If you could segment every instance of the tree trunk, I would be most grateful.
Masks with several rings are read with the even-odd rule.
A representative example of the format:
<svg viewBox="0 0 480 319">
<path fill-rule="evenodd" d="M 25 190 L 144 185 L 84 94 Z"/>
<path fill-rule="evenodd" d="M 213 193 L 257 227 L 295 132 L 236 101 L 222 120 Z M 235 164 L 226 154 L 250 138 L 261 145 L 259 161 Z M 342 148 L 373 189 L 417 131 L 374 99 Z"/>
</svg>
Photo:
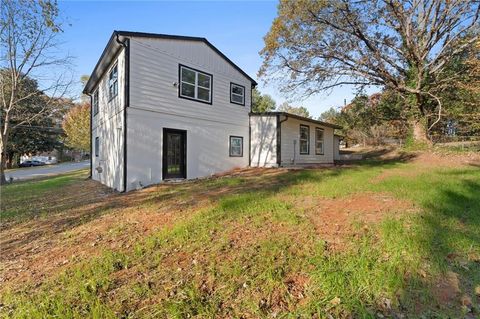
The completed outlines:
<svg viewBox="0 0 480 319">
<path fill-rule="evenodd" d="M 418 145 L 431 146 L 432 144 L 427 134 L 427 130 L 423 122 L 417 119 L 413 119 L 409 121 L 409 125 L 411 130 L 412 137 L 414 144 Z"/>
<path fill-rule="evenodd" d="M 2 134 L 1 136 L 0 134 L 0 185 L 2 185 L 6 184 L 5 167 L 7 154 L 6 154 L 7 136 Z"/>
<path fill-rule="evenodd" d="M 13 163 L 14 153 L 10 153 L 12 152 L 8 153 L 6 160 L 6 168 L 9 169 L 13 168 Z"/>
<path fill-rule="evenodd" d="M 416 94 L 416 102 L 417 108 L 420 114 L 414 115 L 412 119 L 409 122 L 410 128 L 412 131 L 412 138 L 416 144 L 424 144 L 431 145 L 431 141 L 428 139 L 426 124 L 422 121 L 425 117 L 425 112 L 423 102 L 424 104 L 424 100 L 421 94 Z"/>
<path fill-rule="evenodd" d="M 6 156 L 5 156 L 4 152 L 1 152 L 0 157 L 0 185 L 2 185 L 6 184 L 5 169 L 6 160 Z"/>
<path fill-rule="evenodd" d="M 417 120 L 413 120 L 411 126 L 412 124 L 412 128 L 413 138 L 415 141 L 424 142 L 429 142 L 429 140 L 427 136 L 427 131 L 425 126 L 424 125 L 424 124 Z"/>
</svg>

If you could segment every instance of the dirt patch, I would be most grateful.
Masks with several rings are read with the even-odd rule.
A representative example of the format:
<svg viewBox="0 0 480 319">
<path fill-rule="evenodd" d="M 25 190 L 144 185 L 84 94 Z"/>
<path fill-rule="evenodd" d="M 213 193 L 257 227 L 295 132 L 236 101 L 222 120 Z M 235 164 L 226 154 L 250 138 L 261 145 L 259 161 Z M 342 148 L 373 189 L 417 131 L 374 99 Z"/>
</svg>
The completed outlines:
<svg viewBox="0 0 480 319">
<path fill-rule="evenodd" d="M 451 305 L 459 301 L 459 297 L 461 292 L 460 286 L 460 282 L 458 274 L 451 271 L 448 271 L 436 284 L 433 290 L 434 296 L 438 303 L 442 305 Z"/>
<path fill-rule="evenodd" d="M 414 163 L 432 168 L 433 167 L 456 167 L 475 164 L 480 164 L 480 154 L 476 153 L 456 154 L 445 154 L 430 152 L 425 152 L 421 153 L 418 153 L 413 160 Z"/>
<path fill-rule="evenodd" d="M 376 223 L 382 220 L 387 216 L 394 216 L 397 214 L 403 214 L 407 212 L 411 212 L 415 210 L 413 204 L 396 199 L 390 195 L 378 193 L 359 193 L 344 198 L 328 199 L 312 197 L 308 198 L 303 197 L 302 200 L 295 201 L 295 205 L 303 209 L 314 225 L 318 234 L 333 248 L 342 248 L 351 235 L 355 234 L 354 223 L 364 224 L 363 229 L 368 229 L 368 224 Z"/>
<path fill-rule="evenodd" d="M 287 290 L 288 292 L 292 297 L 300 302 L 306 298 L 305 291 L 310 281 L 309 277 L 303 274 L 290 274 L 285 281 L 285 285 L 287 286 Z"/>
</svg>

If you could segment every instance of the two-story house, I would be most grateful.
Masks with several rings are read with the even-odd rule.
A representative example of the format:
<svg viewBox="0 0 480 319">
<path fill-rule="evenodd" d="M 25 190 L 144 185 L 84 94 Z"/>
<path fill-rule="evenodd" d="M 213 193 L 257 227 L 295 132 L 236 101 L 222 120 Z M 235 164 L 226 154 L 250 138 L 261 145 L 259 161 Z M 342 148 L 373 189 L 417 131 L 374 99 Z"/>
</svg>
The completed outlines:
<svg viewBox="0 0 480 319">
<path fill-rule="evenodd" d="M 249 165 L 249 115 L 251 104 L 251 90 L 257 83 L 204 38 L 176 36 L 132 32 L 114 31 L 84 90 L 92 99 L 92 178 L 119 191 L 125 191 L 160 182 L 165 179 L 202 177 L 237 167 L 244 167 Z"/>
<path fill-rule="evenodd" d="M 90 95 L 92 104 L 91 131 L 92 150 L 91 163 L 92 178 L 119 191 L 127 191 L 158 183 L 167 179 L 190 179 L 208 176 L 238 167 L 257 166 L 278 166 L 301 163 L 333 163 L 333 130 L 337 126 L 283 113 L 250 114 L 252 90 L 257 83 L 209 42 L 204 38 L 120 31 L 114 31 L 84 89 L 84 93 Z M 316 147 L 310 147 L 310 136 Z M 295 152 L 299 153 L 295 161 Z"/>
</svg>

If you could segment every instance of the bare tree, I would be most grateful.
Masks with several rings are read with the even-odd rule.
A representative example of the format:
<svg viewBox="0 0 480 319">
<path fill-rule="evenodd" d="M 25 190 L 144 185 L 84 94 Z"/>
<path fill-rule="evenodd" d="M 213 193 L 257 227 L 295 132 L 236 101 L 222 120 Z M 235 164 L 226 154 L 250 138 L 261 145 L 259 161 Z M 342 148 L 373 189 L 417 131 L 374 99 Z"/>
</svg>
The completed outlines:
<svg viewBox="0 0 480 319">
<path fill-rule="evenodd" d="M 63 32 L 56 1 L 45 0 L 41 1 L 29 0 L 1 0 L 1 20 L 0 33 L 1 49 L 0 66 L 2 70 L 0 80 L 0 118 L 1 122 L 0 141 L 0 168 L 1 178 L 0 183 L 5 183 L 5 176 L 4 172 L 9 135 L 15 128 L 27 126 L 40 116 L 53 113 L 59 110 L 58 104 L 66 93 L 72 81 L 72 77 L 68 71 L 71 64 L 71 57 L 62 55 L 59 49 L 59 34 Z M 30 112 L 32 107 L 31 103 L 37 98 L 41 98 L 43 102 L 41 108 L 37 108 L 36 112 Z M 36 81 L 40 88 L 34 90 L 27 88 L 32 79 Z"/>
<path fill-rule="evenodd" d="M 264 62 L 258 74 L 266 79 L 278 81 L 285 93 L 305 97 L 343 85 L 366 86 L 377 86 L 397 92 L 405 99 L 405 107 L 409 112 L 415 139 L 426 141 L 428 132 L 440 121 L 444 106 L 439 96 L 442 91 L 461 74 L 451 73 L 446 67 L 457 56 L 470 48 L 479 38 L 479 24 L 480 2 L 476 0 L 329 0 L 322 1 L 296 0 L 281 0 L 278 15 L 265 39 L 265 47 L 261 52 Z"/>
</svg>

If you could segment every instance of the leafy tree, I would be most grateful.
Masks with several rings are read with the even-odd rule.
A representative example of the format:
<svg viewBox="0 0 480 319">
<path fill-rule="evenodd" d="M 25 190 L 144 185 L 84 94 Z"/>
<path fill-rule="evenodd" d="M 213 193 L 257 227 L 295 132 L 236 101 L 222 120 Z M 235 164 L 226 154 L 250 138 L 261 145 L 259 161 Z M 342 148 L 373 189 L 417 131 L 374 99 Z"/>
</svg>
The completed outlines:
<svg viewBox="0 0 480 319">
<path fill-rule="evenodd" d="M 287 102 L 284 102 L 279 106 L 277 110 L 282 112 L 286 112 L 288 113 L 297 115 L 309 118 L 311 118 L 311 116 L 306 108 L 302 106 L 298 107 L 295 107 L 291 105 Z"/>
<path fill-rule="evenodd" d="M 368 86 L 379 86 L 386 90 L 395 92 L 405 100 L 402 106 L 413 130 L 415 140 L 427 142 L 427 132 L 433 129 L 439 122 L 449 105 L 442 102 L 441 95 L 463 73 L 446 72 L 448 64 L 473 46 L 478 39 L 480 1 L 414 0 L 410 1 L 390 0 L 359 1 L 355 0 L 327 0 L 323 1 L 295 0 L 281 0 L 278 9 L 278 15 L 265 38 L 265 46 L 261 52 L 264 62 L 258 74 L 265 79 L 278 81 L 286 94 L 307 96 L 343 85 Z"/>
<path fill-rule="evenodd" d="M 252 92 L 252 112 L 256 113 L 260 113 L 272 111 L 274 110 L 276 106 L 276 102 L 275 101 L 271 96 L 267 94 L 263 94 L 256 88 L 254 88 Z"/>
<path fill-rule="evenodd" d="M 4 169 L 9 145 L 9 139 L 14 129 L 21 127 L 30 126 L 40 117 L 44 115 L 53 116 L 59 109 L 58 104 L 59 100 L 67 91 L 72 80 L 66 74 L 71 58 L 58 56 L 58 35 L 63 31 L 56 2 L 48 0 L 40 1 L 25 0 L 21 1 L 0 0 L 1 5 L 0 16 L 0 66 L 1 69 L 0 86 L 0 183 L 5 183 Z M 34 82 L 36 87 L 41 83 L 42 89 L 31 89 Z M 32 79 L 42 79 L 38 83 Z"/>
<path fill-rule="evenodd" d="M 318 120 L 330 123 L 337 124 L 340 119 L 340 115 L 341 113 L 340 111 L 333 107 L 331 107 L 331 108 L 324 112 L 320 114 Z"/>
<path fill-rule="evenodd" d="M 7 156 L 7 167 L 11 167 L 15 164 L 14 159 L 18 159 L 20 155 L 27 154 L 33 154 L 41 152 L 48 152 L 61 147 L 61 142 L 59 137 L 63 134 L 60 128 L 56 127 L 54 122 L 51 117 L 43 116 L 35 119 L 31 125 L 18 127 L 14 130 L 12 130 L 7 148 L 8 151 Z"/>
<path fill-rule="evenodd" d="M 406 121 L 402 112 L 402 101 L 395 92 L 386 91 L 368 96 L 364 94 L 358 94 L 352 101 L 352 102 L 339 110 L 332 108 L 321 114 L 319 119 L 342 126 L 341 134 L 344 136 L 347 143 L 359 143 L 373 145 L 383 144 L 386 138 L 405 139 L 407 128 L 405 125 Z"/>
<path fill-rule="evenodd" d="M 88 151 L 90 150 L 90 109 L 91 107 L 89 103 L 82 103 L 70 109 L 66 115 L 62 124 L 63 130 L 65 131 L 66 137 L 65 143 L 68 147 L 79 150 Z"/>
<path fill-rule="evenodd" d="M 38 89 L 37 81 L 27 77 L 23 82 L 21 94 L 28 97 L 20 102 L 21 114 L 11 118 L 11 126 L 10 133 L 6 147 L 6 163 L 8 167 L 12 166 L 14 158 L 19 158 L 20 155 L 27 154 L 34 154 L 40 152 L 48 152 L 61 145 L 60 138 L 63 132 L 59 125 L 65 111 L 70 105 L 70 101 L 65 99 L 60 99 L 52 100 Z M 56 111 L 47 113 L 41 111 L 49 106 L 45 104 L 50 104 Z M 0 69 L 0 75 L 4 76 L 8 72 L 4 69 Z M 29 122 L 22 124 L 22 119 L 29 118 Z M 4 121 L 4 115 L 3 113 L 0 120 Z"/>
</svg>

